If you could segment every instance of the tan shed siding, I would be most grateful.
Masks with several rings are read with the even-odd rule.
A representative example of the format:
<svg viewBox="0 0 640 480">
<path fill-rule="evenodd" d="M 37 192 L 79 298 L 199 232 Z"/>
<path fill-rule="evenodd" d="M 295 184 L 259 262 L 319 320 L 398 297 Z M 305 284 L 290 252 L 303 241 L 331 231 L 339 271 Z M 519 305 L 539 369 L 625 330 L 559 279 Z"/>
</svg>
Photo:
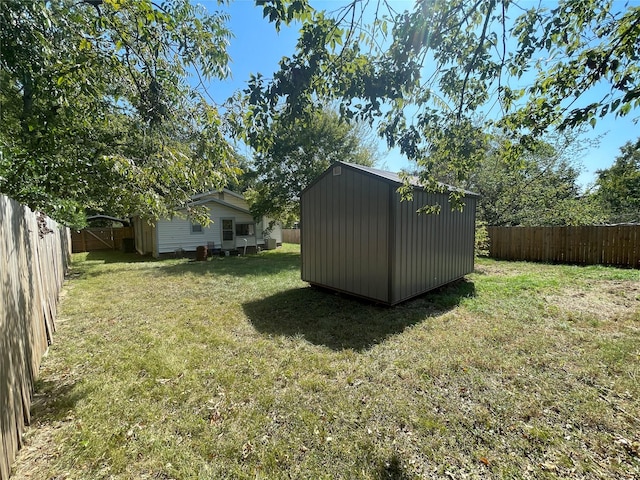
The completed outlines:
<svg viewBox="0 0 640 480">
<path fill-rule="evenodd" d="M 393 234 L 395 246 L 393 253 L 393 283 L 391 303 L 399 302 L 457 279 L 473 271 L 474 230 L 476 199 L 469 197 L 465 200 L 467 204 L 463 212 L 451 211 L 446 196 L 415 191 L 413 201 L 400 202 L 398 193 L 395 204 Z M 443 206 L 439 215 L 419 215 L 415 212 L 421 205 L 439 203 Z"/>
<path fill-rule="evenodd" d="M 134 217 L 133 221 L 135 244 L 136 251 L 140 254 L 144 255 L 146 253 L 144 248 L 142 224 L 143 222 L 140 217 Z"/>
<path fill-rule="evenodd" d="M 303 261 L 302 280 L 384 302 L 388 302 L 388 225 L 389 219 L 388 188 L 386 183 L 375 178 L 362 175 L 343 166 L 341 175 L 334 176 L 331 170 L 311 188 L 305 191 L 302 201 L 301 244 Z"/>
<path fill-rule="evenodd" d="M 152 256 L 156 258 L 159 256 L 158 247 L 158 228 L 157 230 L 155 223 L 152 228 L 152 235 L 153 241 Z"/>
</svg>

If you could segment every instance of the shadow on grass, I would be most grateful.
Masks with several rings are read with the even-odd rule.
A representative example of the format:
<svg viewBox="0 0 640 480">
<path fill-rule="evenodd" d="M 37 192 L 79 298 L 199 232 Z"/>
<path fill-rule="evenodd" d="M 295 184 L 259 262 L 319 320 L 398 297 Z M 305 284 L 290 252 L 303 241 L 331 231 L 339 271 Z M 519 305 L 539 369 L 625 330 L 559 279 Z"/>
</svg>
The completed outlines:
<svg viewBox="0 0 640 480">
<path fill-rule="evenodd" d="M 118 251 L 105 250 L 103 251 L 96 251 L 88 252 L 83 262 L 89 262 L 94 263 L 94 262 L 107 264 L 116 263 L 152 262 L 158 261 L 150 256 L 143 256 L 136 253 L 125 253 Z"/>
<path fill-rule="evenodd" d="M 153 276 L 213 275 L 231 275 L 240 277 L 251 275 L 266 275 L 273 274 L 283 271 L 300 270 L 300 253 L 284 252 L 263 253 L 243 256 L 219 257 L 215 256 L 202 261 L 186 258 L 179 259 L 171 258 L 161 259 L 129 253 L 124 253 L 113 251 L 89 252 L 85 259 L 76 262 L 71 277 L 93 277 L 107 273 L 111 274 L 128 270 L 127 264 L 143 262 L 157 264 L 157 268 L 153 269 Z M 110 268 L 103 272 L 95 269 L 95 265 L 121 263 L 123 268 Z"/>
<path fill-rule="evenodd" d="M 377 478 L 381 480 L 408 480 L 411 478 L 404 470 L 402 466 L 399 458 L 394 454 L 388 461 L 382 463 L 379 468 Z"/>
<path fill-rule="evenodd" d="M 278 273 L 282 271 L 300 270 L 300 255 L 296 253 L 279 252 L 271 254 L 265 253 L 243 256 L 219 257 L 213 257 L 205 261 L 186 260 L 176 264 L 171 264 L 157 270 L 157 275 L 180 276 L 187 274 L 230 275 L 239 277 L 246 276 L 263 276 Z"/>
<path fill-rule="evenodd" d="M 388 337 L 400 333 L 405 329 L 426 319 L 446 312 L 458 306 L 463 298 L 475 296 L 475 285 L 467 280 L 460 280 L 394 307 L 379 306 L 366 301 L 327 290 L 309 287 L 284 291 L 262 299 L 244 304 L 243 309 L 256 330 L 265 334 L 289 336 L 301 336 L 311 343 L 325 346 L 334 350 L 351 349 L 362 351 L 382 342 Z"/>
<path fill-rule="evenodd" d="M 75 383 L 71 383 L 57 380 L 53 381 L 43 380 L 38 379 L 35 383 L 34 394 L 31 407 L 32 418 L 41 423 L 53 422 L 63 420 L 68 417 L 70 411 L 74 409 L 76 404 L 85 395 L 80 390 Z"/>
</svg>

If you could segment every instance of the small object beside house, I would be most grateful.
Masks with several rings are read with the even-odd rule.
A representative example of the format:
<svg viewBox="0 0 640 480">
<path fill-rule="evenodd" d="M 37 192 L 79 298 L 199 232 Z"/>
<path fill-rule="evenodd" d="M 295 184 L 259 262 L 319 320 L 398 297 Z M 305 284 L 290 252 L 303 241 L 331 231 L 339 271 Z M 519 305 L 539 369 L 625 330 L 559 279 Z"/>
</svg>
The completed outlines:
<svg viewBox="0 0 640 480">
<path fill-rule="evenodd" d="M 207 253 L 207 247 L 205 246 L 198 246 L 196 249 L 196 261 L 207 261 L 208 254 Z"/>
</svg>

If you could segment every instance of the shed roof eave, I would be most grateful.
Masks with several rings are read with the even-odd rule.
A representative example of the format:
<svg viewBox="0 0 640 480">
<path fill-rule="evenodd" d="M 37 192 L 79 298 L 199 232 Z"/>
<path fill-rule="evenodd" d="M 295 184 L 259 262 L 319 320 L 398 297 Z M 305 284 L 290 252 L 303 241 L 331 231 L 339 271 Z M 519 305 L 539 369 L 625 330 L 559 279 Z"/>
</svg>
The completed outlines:
<svg viewBox="0 0 640 480">
<path fill-rule="evenodd" d="M 335 164 L 340 164 L 379 178 L 393 183 L 399 186 L 405 182 L 403 180 L 398 174 L 357 164 L 340 161 Z M 463 193 L 466 196 L 480 197 L 479 194 L 460 188 L 439 182 L 437 184 L 450 192 L 455 191 Z M 416 188 L 424 189 L 425 187 L 420 183 L 418 178 L 414 176 L 410 176 L 408 177 L 410 185 Z"/>
</svg>

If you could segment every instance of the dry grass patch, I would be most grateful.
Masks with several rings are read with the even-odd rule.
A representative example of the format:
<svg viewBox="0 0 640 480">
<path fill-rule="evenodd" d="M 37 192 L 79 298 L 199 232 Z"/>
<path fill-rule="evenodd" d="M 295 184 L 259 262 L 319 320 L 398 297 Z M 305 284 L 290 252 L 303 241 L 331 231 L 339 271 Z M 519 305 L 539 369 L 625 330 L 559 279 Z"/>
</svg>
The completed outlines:
<svg viewBox="0 0 640 480">
<path fill-rule="evenodd" d="M 559 307 L 569 314 L 573 313 L 577 317 L 583 316 L 596 320 L 613 320 L 625 315 L 634 313 L 634 308 L 640 300 L 640 282 L 633 280 L 624 281 L 618 280 L 616 281 L 603 281 L 591 284 L 583 285 L 579 288 L 567 287 L 558 294 L 545 297 L 548 302 Z"/>
<path fill-rule="evenodd" d="M 477 271 L 462 281 L 393 308 L 379 307 L 362 301 L 310 288 L 300 281 L 298 248 L 288 247 L 252 257 L 215 259 L 203 264 L 181 260 L 134 262 L 137 257 L 118 255 L 77 255 L 61 313 L 56 341 L 44 363 L 26 446 L 16 463 L 15 478 L 163 478 L 310 478 L 412 479 L 419 478 L 640 478 L 640 329 L 639 272 L 601 267 L 552 266 L 480 260 Z"/>
</svg>

